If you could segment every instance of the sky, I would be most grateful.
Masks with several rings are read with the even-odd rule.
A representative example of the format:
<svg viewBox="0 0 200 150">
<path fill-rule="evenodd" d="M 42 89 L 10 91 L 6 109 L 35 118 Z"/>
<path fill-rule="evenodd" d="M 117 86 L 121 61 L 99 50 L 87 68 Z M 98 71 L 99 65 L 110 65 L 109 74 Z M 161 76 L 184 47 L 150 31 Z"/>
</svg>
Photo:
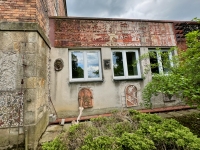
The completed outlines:
<svg viewBox="0 0 200 150">
<path fill-rule="evenodd" d="M 68 16 L 75 17 L 86 17 L 109 18 L 117 18 L 138 19 L 161 20 L 176 20 L 189 21 L 196 17 L 200 18 L 200 0 L 66 0 L 67 2 L 67 6 Z"/>
</svg>

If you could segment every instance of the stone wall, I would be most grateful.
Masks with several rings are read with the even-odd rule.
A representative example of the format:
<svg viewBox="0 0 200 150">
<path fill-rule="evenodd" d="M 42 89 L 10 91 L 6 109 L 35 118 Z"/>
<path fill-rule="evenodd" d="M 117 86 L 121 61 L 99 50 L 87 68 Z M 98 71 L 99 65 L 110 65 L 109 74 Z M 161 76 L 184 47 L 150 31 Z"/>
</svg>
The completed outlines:
<svg viewBox="0 0 200 150">
<path fill-rule="evenodd" d="M 36 148 L 38 140 L 48 124 L 48 98 L 49 94 L 48 85 L 48 79 L 47 75 L 48 71 L 49 51 L 50 49 L 48 44 L 48 40 L 44 37 L 42 32 L 37 32 L 41 29 L 37 28 L 33 28 L 38 26 L 33 24 L 20 24 L 12 23 L 14 24 L 7 23 L 7 27 L 14 30 L 12 31 L 6 30 L 4 27 L 5 23 L 1 23 L 0 26 L 1 29 L 0 34 L 0 67 L 1 65 L 0 72 L 0 130 L 4 138 L 0 138 L 0 149 L 3 147 L 12 146 L 13 144 L 17 144 L 24 143 L 25 138 L 29 148 Z M 32 30 L 28 31 L 27 25 L 32 26 Z M 16 30 L 24 27 L 24 31 Z"/>
</svg>

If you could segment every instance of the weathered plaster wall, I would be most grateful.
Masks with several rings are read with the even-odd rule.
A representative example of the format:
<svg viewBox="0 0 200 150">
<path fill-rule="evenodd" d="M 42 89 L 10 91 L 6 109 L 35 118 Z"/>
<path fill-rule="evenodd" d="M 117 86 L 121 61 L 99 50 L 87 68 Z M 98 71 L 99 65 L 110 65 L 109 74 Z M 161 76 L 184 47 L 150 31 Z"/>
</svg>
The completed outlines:
<svg viewBox="0 0 200 150">
<path fill-rule="evenodd" d="M 109 113 L 113 110 L 118 109 L 125 109 L 127 108 L 125 96 L 126 96 L 125 89 L 127 86 L 132 85 L 137 88 L 137 101 L 138 105 L 130 108 L 137 109 L 144 109 L 144 103 L 142 99 L 142 91 L 145 85 L 150 81 L 152 77 L 150 72 L 147 73 L 144 79 L 139 80 L 135 79 L 129 80 L 113 80 L 113 74 L 112 69 L 106 69 L 102 66 L 103 77 L 103 81 L 93 82 L 70 82 L 69 79 L 69 48 L 52 48 L 51 53 L 51 97 L 59 118 L 76 117 L 79 115 L 79 108 L 78 110 L 79 105 L 78 96 L 79 92 L 82 88 L 86 88 L 91 89 L 93 96 L 93 108 L 83 109 L 83 116 L 93 115 L 105 113 Z M 153 108 L 171 106 L 178 105 L 182 104 L 180 100 L 175 97 L 172 99 L 175 101 L 165 102 L 163 101 L 165 97 L 164 98 L 162 94 L 152 98 Z M 107 47 L 101 47 L 101 61 L 103 64 L 103 59 L 111 59 L 111 48 Z M 60 71 L 54 71 L 54 62 L 58 58 L 63 60 L 64 64 L 64 68 Z M 146 67 L 149 67 L 150 62 L 148 58 L 140 60 L 140 67 L 143 75 L 145 71 Z M 134 48 L 138 49 L 140 56 L 148 52 L 148 47 Z"/>
<path fill-rule="evenodd" d="M 164 22 L 155 22 L 137 21 L 125 20 L 123 21 L 103 19 L 102 20 L 88 19 L 76 19 L 71 18 L 53 19 L 53 17 L 50 21 L 55 25 L 51 26 L 52 34 L 53 37 L 51 41 L 54 47 L 78 47 L 82 46 L 85 47 L 120 46 L 175 46 L 176 44 L 175 38 L 173 30 L 173 24 Z"/>
<path fill-rule="evenodd" d="M 69 83 L 69 79 L 68 48 L 52 48 L 51 53 L 51 66 L 53 66 L 56 59 L 61 58 L 64 62 L 64 68 L 60 71 L 55 71 L 53 67 L 51 68 L 51 97 L 58 114 L 59 118 L 62 118 L 75 116 L 77 117 L 79 113 L 78 106 L 79 108 L 78 99 L 78 94 L 80 89 L 85 87 L 91 89 L 93 96 L 93 108 L 85 109 L 83 112 L 83 116 L 98 114 L 107 113 L 115 109 L 120 109 L 126 107 L 125 96 L 125 88 L 129 85 L 133 85 L 137 88 L 137 92 L 138 104 L 142 103 L 141 90 L 146 83 L 151 80 L 151 76 L 143 80 L 119 81 L 114 81 L 112 71 L 111 69 L 106 69 L 102 67 L 103 71 L 103 75 L 104 77 L 102 82 L 74 83 Z M 111 59 L 111 48 L 103 48 L 102 46 L 101 51 L 102 56 L 101 60 L 106 59 Z M 143 60 L 141 63 L 142 70 L 144 70 L 143 64 L 149 64 L 149 60 Z M 144 53 L 149 49 L 145 48 L 137 48 L 142 53 Z M 136 109 L 143 108 L 139 106 L 133 107 Z"/>
<path fill-rule="evenodd" d="M 154 47 L 163 48 L 169 48 L 176 45 L 173 24 L 165 22 L 154 22 L 126 20 L 103 19 L 65 18 L 60 19 L 56 18 L 50 18 L 50 40 L 53 47 L 51 51 L 51 97 L 57 111 L 59 118 L 78 116 L 79 112 L 78 107 L 79 107 L 78 94 L 81 88 L 87 88 L 92 91 L 93 107 L 83 111 L 83 116 L 105 113 L 109 112 L 114 109 L 121 109 L 127 107 L 125 98 L 126 94 L 124 89 L 130 85 L 136 86 L 138 105 L 130 108 L 139 109 L 143 109 L 142 90 L 146 84 L 150 81 L 152 77 L 149 71 L 144 79 L 136 80 L 113 80 L 113 74 L 112 69 L 106 69 L 102 66 L 103 81 L 97 82 L 69 82 L 69 50 L 82 49 L 90 49 L 95 48 L 101 50 L 101 61 L 103 66 L 103 59 L 111 59 L 111 51 L 113 48 L 118 49 L 137 49 L 140 56 L 148 52 L 148 48 Z M 179 101 L 175 101 L 167 103 L 164 102 L 162 97 L 156 97 L 152 99 L 154 103 L 153 107 L 161 107 L 179 104 Z M 55 71 L 53 67 L 54 65 L 54 61 L 60 57 L 64 62 L 64 68 L 60 71 Z M 140 67 L 142 75 L 145 71 L 145 67 L 149 67 L 150 62 L 148 58 L 140 60 Z"/>
<path fill-rule="evenodd" d="M 47 108 L 48 98 L 49 90 L 48 92 L 47 66 L 49 55 L 49 47 L 43 39 L 38 32 L 9 31 L 0 31 L 0 67 L 1 65 L 0 72 L 0 127 L 1 135 L 4 135 L 4 138 L 0 138 L 0 148 L 15 144 L 19 144 L 24 142 L 25 133 L 25 129 L 27 132 L 29 148 L 35 148 L 38 140 L 40 136 L 45 129 L 48 123 L 48 115 Z"/>
</svg>

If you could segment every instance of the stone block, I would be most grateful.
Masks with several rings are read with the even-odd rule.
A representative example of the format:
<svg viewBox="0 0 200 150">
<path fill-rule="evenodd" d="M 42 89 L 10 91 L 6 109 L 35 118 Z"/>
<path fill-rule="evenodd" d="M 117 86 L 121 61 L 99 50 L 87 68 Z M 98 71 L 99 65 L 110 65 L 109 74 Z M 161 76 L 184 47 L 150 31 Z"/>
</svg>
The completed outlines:
<svg viewBox="0 0 200 150">
<path fill-rule="evenodd" d="M 38 142 L 41 136 L 44 132 L 48 124 L 48 114 L 49 113 L 45 112 L 42 117 L 43 118 L 41 118 L 37 120 L 35 125 L 31 126 L 28 127 L 28 133 L 29 137 L 28 138 L 29 144 L 29 148 L 31 148 L 36 149 L 36 148 L 38 144 Z M 53 135 L 48 135 L 51 136 Z"/>
<path fill-rule="evenodd" d="M 36 122 L 35 117 L 35 111 L 26 111 L 26 112 L 24 116 L 24 124 L 27 125 L 34 124 Z"/>
<path fill-rule="evenodd" d="M 13 42 L 19 42 L 17 43 L 24 42 L 26 39 L 26 32 L 22 32 L 14 31 L 15 32 L 11 32 L 11 38 Z"/>
<path fill-rule="evenodd" d="M 43 78 L 38 78 L 38 87 L 41 88 L 45 88 L 46 82 L 47 81 Z"/>
<path fill-rule="evenodd" d="M 31 88 L 32 89 L 37 87 L 37 77 L 28 77 L 30 78 L 26 78 L 25 81 L 26 88 Z"/>
<path fill-rule="evenodd" d="M 37 96 L 37 90 L 35 89 L 26 89 L 25 94 L 24 92 L 25 96 L 24 102 L 26 102 L 29 103 L 27 102 L 33 103 L 31 102 L 35 103 Z"/>
<path fill-rule="evenodd" d="M 5 91 L 10 91 L 15 90 L 16 86 L 17 67 L 18 59 L 18 54 L 10 52 L 0 52 L 0 67 L 1 65 L 0 74 L 0 90 Z"/>
<path fill-rule="evenodd" d="M 35 99 L 30 101 L 31 102 L 27 101 L 30 99 L 26 99 L 26 104 L 24 106 L 26 111 L 35 111 L 35 102 L 34 104 Z"/>
<path fill-rule="evenodd" d="M 11 32 L 1 32 L 0 37 L 1 44 L 0 45 L 0 50 L 9 51 L 7 50 L 12 50 L 13 48 L 13 43 L 11 35 Z"/>
<path fill-rule="evenodd" d="M 10 137 L 9 141 L 12 145 L 16 145 L 17 147 L 17 144 L 22 144 L 24 143 L 24 134 L 18 134 L 20 135 L 16 134 L 14 135 L 10 135 Z M 18 145 L 18 146 L 19 146 L 20 145 Z M 13 149 L 14 149 L 14 148 L 13 147 Z"/>
<path fill-rule="evenodd" d="M 24 63 L 25 67 L 24 70 L 24 74 L 27 78 L 28 77 L 36 76 L 36 55 L 34 54 L 26 54 L 24 57 Z"/>
<path fill-rule="evenodd" d="M 37 98 L 41 100 L 37 100 L 39 101 L 45 101 L 46 96 L 46 92 L 45 88 L 38 88 L 37 90 L 37 94 L 38 94 Z"/>
<path fill-rule="evenodd" d="M 46 63 L 42 66 L 37 66 L 37 76 L 45 79 L 47 78 L 47 70 L 48 72 Z"/>
<path fill-rule="evenodd" d="M 47 59 L 46 55 L 42 54 L 40 54 L 39 56 L 38 54 L 37 61 L 37 76 L 39 77 L 46 78 L 47 74 Z"/>
<path fill-rule="evenodd" d="M 37 42 L 38 38 L 39 37 L 37 32 L 29 32 L 25 33 L 27 34 L 27 41 L 30 42 L 35 42 L 33 43 Z"/>
<path fill-rule="evenodd" d="M 18 42 L 14 42 L 13 45 L 13 50 L 17 52 L 19 52 L 21 47 L 20 48 L 20 43 Z"/>
<path fill-rule="evenodd" d="M 9 144 L 9 129 L 8 128 L 2 129 L 1 127 L 0 132 L 1 132 L 0 137 L 0 146 L 1 144 L 0 150 L 2 146 L 3 147 L 10 145 Z"/>
<path fill-rule="evenodd" d="M 10 132 L 9 130 L 11 136 L 12 135 L 24 134 L 23 127 L 18 127 L 20 128 L 10 128 Z"/>
<path fill-rule="evenodd" d="M 37 48 L 36 43 L 26 43 L 25 49 L 24 50 L 26 53 L 33 54 L 37 53 Z"/>
</svg>

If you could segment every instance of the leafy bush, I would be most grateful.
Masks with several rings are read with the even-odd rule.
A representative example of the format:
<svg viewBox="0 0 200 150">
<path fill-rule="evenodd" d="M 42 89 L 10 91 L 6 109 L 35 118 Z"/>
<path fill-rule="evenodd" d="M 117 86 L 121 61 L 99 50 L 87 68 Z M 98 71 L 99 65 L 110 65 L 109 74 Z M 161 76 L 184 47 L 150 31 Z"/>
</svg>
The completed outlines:
<svg viewBox="0 0 200 150">
<path fill-rule="evenodd" d="M 91 149 L 100 150 L 104 149 L 107 150 L 152 150 L 156 149 L 161 150 L 200 150 L 200 139 L 196 136 L 187 128 L 183 126 L 173 119 L 163 119 L 157 115 L 147 114 L 143 114 L 133 110 L 128 111 L 114 113 L 111 117 L 102 117 L 91 119 L 91 122 L 84 122 L 77 125 L 72 125 L 69 130 L 63 134 L 60 138 L 43 146 L 46 150 L 53 147 L 55 149 L 59 147 L 62 150 L 61 148 L 69 150 L 87 150 Z M 66 145 L 63 148 L 63 142 Z"/>
<path fill-rule="evenodd" d="M 65 145 L 64 145 L 59 137 L 56 137 L 53 141 L 47 142 L 42 145 L 42 149 L 45 150 L 66 150 Z"/>
<path fill-rule="evenodd" d="M 151 97 L 158 94 L 162 93 L 163 95 L 168 97 L 169 99 L 174 95 L 178 96 L 186 103 L 190 105 L 197 105 L 199 108 L 200 106 L 200 56 L 200 31 L 195 31 L 188 33 L 186 36 L 187 50 L 183 51 L 184 50 L 179 50 L 179 55 L 172 59 L 174 66 L 170 68 L 166 67 L 170 70 L 170 75 L 156 74 L 154 75 L 152 81 L 147 84 L 144 89 L 142 95 L 143 93 L 143 98 L 145 102 L 145 105 L 151 107 Z"/>
</svg>

